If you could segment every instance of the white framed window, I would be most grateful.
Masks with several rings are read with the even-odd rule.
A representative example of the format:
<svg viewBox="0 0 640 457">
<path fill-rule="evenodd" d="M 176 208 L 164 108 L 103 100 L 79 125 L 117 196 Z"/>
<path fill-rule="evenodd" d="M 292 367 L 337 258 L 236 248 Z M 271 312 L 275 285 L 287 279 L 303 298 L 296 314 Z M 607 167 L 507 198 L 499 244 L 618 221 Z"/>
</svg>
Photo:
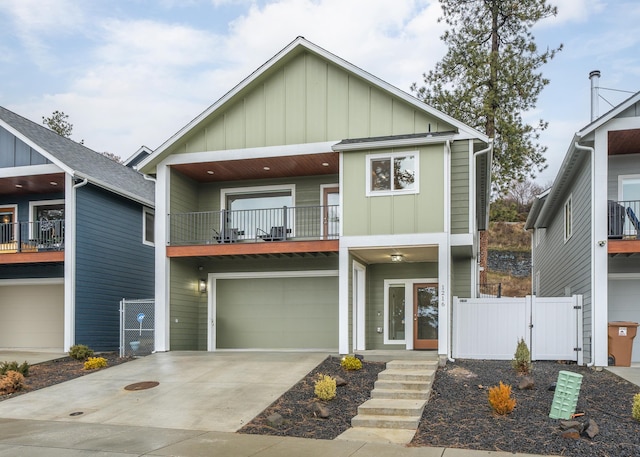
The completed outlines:
<svg viewBox="0 0 640 457">
<path fill-rule="evenodd" d="M 41 241 L 45 239 L 47 243 L 54 242 L 61 242 L 64 236 L 65 202 L 62 198 L 57 200 L 51 200 L 33 201 L 29 202 L 29 238 Z"/>
<path fill-rule="evenodd" d="M 143 244 L 151 246 L 155 246 L 155 226 L 154 222 L 155 218 L 155 215 L 153 210 L 149 208 L 143 207 L 142 216 L 143 226 L 142 233 L 142 240 Z"/>
<path fill-rule="evenodd" d="M 408 152 L 404 152 L 384 154 L 374 154 L 366 156 L 366 196 L 406 194 L 414 194 L 419 192 L 419 178 L 418 174 L 419 164 L 419 156 L 418 151 L 412 151 Z"/>
<path fill-rule="evenodd" d="M 405 335 L 406 329 L 406 316 L 411 314 L 407 312 L 407 304 L 412 299 L 408 296 L 408 292 L 412 292 L 411 286 L 407 286 L 406 282 L 401 281 L 384 280 L 384 344 L 406 344 L 406 339 Z"/>
<path fill-rule="evenodd" d="M 571 194 L 564 204 L 564 241 L 566 242 L 571 238 L 573 225 L 572 218 L 572 196 Z"/>
<path fill-rule="evenodd" d="M 618 175 L 618 204 L 620 205 L 623 215 L 626 215 L 622 229 L 622 235 L 629 236 L 638 236 L 638 218 L 640 218 L 640 175 Z"/>
</svg>

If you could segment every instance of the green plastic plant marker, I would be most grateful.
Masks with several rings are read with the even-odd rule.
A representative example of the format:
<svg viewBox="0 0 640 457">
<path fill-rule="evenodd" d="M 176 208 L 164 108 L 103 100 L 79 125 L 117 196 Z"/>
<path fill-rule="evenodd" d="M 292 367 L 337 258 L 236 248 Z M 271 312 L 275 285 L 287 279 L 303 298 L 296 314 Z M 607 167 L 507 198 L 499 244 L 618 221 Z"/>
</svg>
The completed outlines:
<svg viewBox="0 0 640 457">
<path fill-rule="evenodd" d="M 569 420 L 575 412 L 576 408 L 583 375 L 567 371 L 560 371 L 559 373 L 553 400 L 549 417 L 553 419 L 558 419 Z"/>
</svg>

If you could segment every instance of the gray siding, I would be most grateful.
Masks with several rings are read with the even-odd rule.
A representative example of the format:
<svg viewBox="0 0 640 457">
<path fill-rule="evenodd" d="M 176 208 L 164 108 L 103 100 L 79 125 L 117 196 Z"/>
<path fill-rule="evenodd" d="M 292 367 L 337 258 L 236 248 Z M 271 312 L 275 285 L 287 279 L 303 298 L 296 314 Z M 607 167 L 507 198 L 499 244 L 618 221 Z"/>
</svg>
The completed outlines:
<svg viewBox="0 0 640 457">
<path fill-rule="evenodd" d="M 623 155 L 608 156 L 608 171 L 607 194 L 608 200 L 619 201 L 618 177 L 621 175 L 632 175 L 636 174 L 640 175 L 640 154 L 627 154 Z"/>
<path fill-rule="evenodd" d="M 85 344 L 98 351 L 115 350 L 119 348 L 119 301 L 123 298 L 148 298 L 154 296 L 154 247 L 142 245 L 142 206 L 89 184 L 77 189 L 76 262 L 76 308 L 75 312 L 76 330 L 75 339 L 77 344 Z M 67 226 L 67 231 L 74 229 Z"/>
<path fill-rule="evenodd" d="M 581 164 L 570 189 L 566 194 L 556 209 L 552 221 L 544 232 L 537 247 L 534 242 L 532 261 L 532 269 L 535 287 L 536 272 L 540 272 L 540 290 L 536 291 L 537 296 L 565 296 L 566 290 L 571 294 L 583 294 L 583 311 L 585 339 L 583 343 L 585 361 L 591 361 L 591 344 L 590 340 L 592 308 L 591 297 L 591 204 L 590 167 L 589 159 L 585 159 Z M 564 243 L 564 203 L 571 193 L 572 197 L 573 227 L 573 236 Z"/>
<path fill-rule="evenodd" d="M 470 229 L 469 224 L 469 188 L 470 182 L 468 141 L 459 141 L 453 143 L 451 147 L 451 233 L 469 233 Z"/>
<path fill-rule="evenodd" d="M 396 344 L 390 345 L 384 345 L 384 335 L 376 332 L 377 327 L 385 327 L 384 316 L 384 280 L 395 279 L 438 278 L 438 263 L 407 263 L 405 264 L 375 264 L 367 266 L 366 303 L 366 339 L 365 343 L 367 349 L 405 349 L 405 346 Z"/>
</svg>

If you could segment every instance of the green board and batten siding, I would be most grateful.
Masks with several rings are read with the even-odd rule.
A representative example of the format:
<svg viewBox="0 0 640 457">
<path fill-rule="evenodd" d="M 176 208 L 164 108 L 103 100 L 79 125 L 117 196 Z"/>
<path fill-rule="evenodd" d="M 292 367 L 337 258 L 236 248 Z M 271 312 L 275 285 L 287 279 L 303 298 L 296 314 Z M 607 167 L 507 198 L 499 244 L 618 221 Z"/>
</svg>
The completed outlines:
<svg viewBox="0 0 640 457">
<path fill-rule="evenodd" d="M 169 149 L 168 153 L 173 154 L 307 143 L 379 136 L 444 131 L 451 131 L 455 128 L 445 123 L 404 101 L 310 52 L 300 52 L 275 67 L 244 88 L 229 101 L 214 112 Z"/>
</svg>

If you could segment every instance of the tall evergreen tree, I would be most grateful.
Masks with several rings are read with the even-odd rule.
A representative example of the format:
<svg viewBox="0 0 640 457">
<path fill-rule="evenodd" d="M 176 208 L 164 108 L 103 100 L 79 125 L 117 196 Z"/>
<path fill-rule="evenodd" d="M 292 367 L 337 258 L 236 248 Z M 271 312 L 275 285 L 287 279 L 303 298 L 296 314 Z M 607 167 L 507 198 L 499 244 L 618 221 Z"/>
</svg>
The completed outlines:
<svg viewBox="0 0 640 457">
<path fill-rule="evenodd" d="M 535 107 L 540 92 L 549 82 L 538 69 L 553 58 L 562 46 L 540 52 L 531 31 L 532 27 L 541 20 L 557 14 L 557 8 L 546 3 L 546 0 L 440 0 L 444 21 L 449 27 L 441 38 L 448 46 L 448 52 L 432 71 L 423 74 L 424 86 L 411 85 L 415 94 L 427 103 L 481 131 L 494 140 L 493 183 L 501 192 L 514 180 L 521 181 L 546 167 L 544 155 L 546 147 L 538 143 L 540 132 L 547 127 L 547 122 L 540 120 L 534 125 L 525 123 L 522 115 Z"/>
</svg>

